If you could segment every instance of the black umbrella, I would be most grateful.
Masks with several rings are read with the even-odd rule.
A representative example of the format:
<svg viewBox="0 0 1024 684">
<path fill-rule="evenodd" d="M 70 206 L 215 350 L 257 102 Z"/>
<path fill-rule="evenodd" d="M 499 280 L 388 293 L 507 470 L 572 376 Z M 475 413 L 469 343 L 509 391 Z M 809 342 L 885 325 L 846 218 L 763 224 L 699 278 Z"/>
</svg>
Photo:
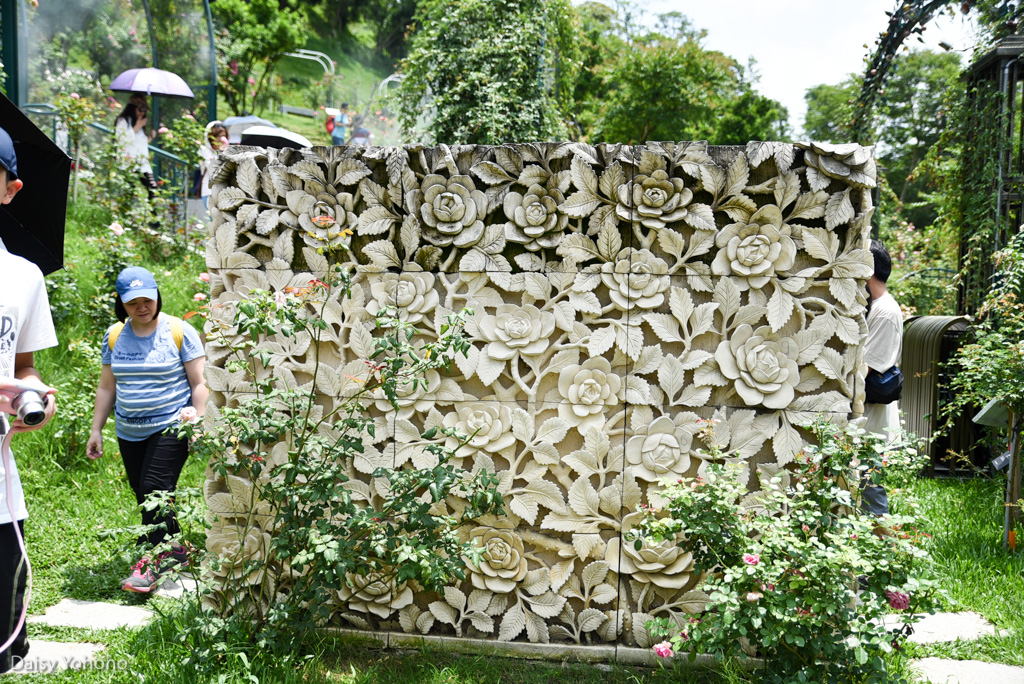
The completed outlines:
<svg viewBox="0 0 1024 684">
<path fill-rule="evenodd" d="M 63 268 L 64 236 L 69 177 L 72 163 L 70 157 L 37 127 L 14 103 L 0 93 L 0 124 L 13 140 L 17 157 L 18 175 L 25 185 L 9 204 L 0 205 L 0 237 L 9 251 L 34 262 L 45 275 Z"/>
</svg>

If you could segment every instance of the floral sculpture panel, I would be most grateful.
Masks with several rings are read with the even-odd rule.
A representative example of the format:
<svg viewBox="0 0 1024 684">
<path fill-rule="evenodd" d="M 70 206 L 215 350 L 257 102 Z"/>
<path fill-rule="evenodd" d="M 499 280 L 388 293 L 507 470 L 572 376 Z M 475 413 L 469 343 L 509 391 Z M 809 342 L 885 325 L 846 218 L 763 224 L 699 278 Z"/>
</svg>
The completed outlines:
<svg viewBox="0 0 1024 684">
<path fill-rule="evenodd" d="M 330 302 L 325 317 L 329 325 L 316 380 L 328 408 L 352 392 L 373 347 L 375 313 L 391 305 L 430 338 L 448 313 L 469 306 L 472 350 L 448 376 L 435 372 L 402 397 L 397 412 L 382 398 L 371 407 L 380 426 L 363 456 L 348 464 L 353 489 L 366 501 L 384 495 L 374 469 L 430 464 L 420 433 L 433 426 L 456 427 L 473 438 L 458 454 L 463 467 L 497 472 L 507 504 L 505 517 L 481 520 L 465 532 L 485 553 L 464 582 L 438 595 L 364 576 L 337 590 L 336 622 L 339 626 L 512 641 L 650 645 L 643 625 L 650 617 L 698 613 L 704 604 L 690 556 L 672 544 L 634 546 L 622 537 L 639 518 L 638 505 L 659 503 L 659 482 L 702 473 L 709 458 L 697 436 L 711 418 L 724 461 L 743 464 L 752 490 L 790 464 L 809 434 L 802 428 L 820 411 L 842 422 L 858 407 L 866 282 L 872 271 L 866 244 L 875 171 L 871 147 L 753 142 L 744 147 L 714 147 L 695 142 L 644 145 L 528 144 L 499 146 L 318 147 L 301 151 L 232 147 L 214 173 L 214 224 L 207 251 L 216 315 L 231 318 L 233 305 L 251 287 L 281 292 L 327 274 L 331 253 L 356 262 L 352 298 Z M 253 483 L 210 475 L 206 494 L 216 518 L 208 546 L 214 552 L 247 548 L 257 557 L 272 532 L 267 511 L 237 511 Z M 274 373 L 299 386 L 313 379 L 309 338 L 268 339 Z M 224 367 L 224 349 L 208 347 L 212 411 L 245 395 L 247 385 Z M 240 515 L 267 525 L 239 538 Z M 236 579 L 238 583 L 262 583 L 261 575 Z M 352 252 L 330 251 L 344 241 Z"/>
</svg>

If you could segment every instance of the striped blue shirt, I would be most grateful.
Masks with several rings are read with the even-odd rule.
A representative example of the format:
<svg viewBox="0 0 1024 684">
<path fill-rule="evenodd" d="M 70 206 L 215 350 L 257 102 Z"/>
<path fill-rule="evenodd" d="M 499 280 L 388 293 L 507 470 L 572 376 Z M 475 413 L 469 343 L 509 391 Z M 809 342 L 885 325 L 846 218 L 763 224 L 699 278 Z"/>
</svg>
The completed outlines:
<svg viewBox="0 0 1024 684">
<path fill-rule="evenodd" d="M 136 336 L 127 321 L 113 349 L 108 346 L 109 331 L 104 335 L 102 347 L 102 364 L 110 365 L 116 382 L 116 398 L 114 410 L 117 437 L 129 441 L 141 441 L 177 422 L 181 409 L 192 404 L 191 389 L 183 363 L 205 355 L 199 336 L 190 324 L 182 322 L 183 342 L 179 353 L 166 317 L 161 316 L 156 332 L 146 337 Z"/>
</svg>

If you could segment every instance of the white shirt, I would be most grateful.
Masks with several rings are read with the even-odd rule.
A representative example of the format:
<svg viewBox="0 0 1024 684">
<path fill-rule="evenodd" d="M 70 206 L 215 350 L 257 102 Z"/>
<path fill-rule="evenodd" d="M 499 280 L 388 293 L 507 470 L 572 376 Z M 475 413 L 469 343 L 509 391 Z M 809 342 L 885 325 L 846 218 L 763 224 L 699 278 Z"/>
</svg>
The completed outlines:
<svg viewBox="0 0 1024 684">
<path fill-rule="evenodd" d="M 47 294 L 42 274 L 36 265 L 3 249 L 0 253 L 0 377 L 14 377 L 15 354 L 36 351 L 57 345 L 57 339 L 51 317 Z M 27 510 L 16 464 L 12 461 L 11 473 L 13 506 L 9 506 L 6 497 L 6 471 L 0 458 L 0 525 L 27 518 Z M 0 421 L 7 422 L 7 414 L 0 413 Z M 10 516 L 13 508 L 14 517 Z"/>
<path fill-rule="evenodd" d="M 898 303 L 887 291 L 884 295 L 872 301 L 867 318 L 868 335 L 865 345 L 864 360 L 868 367 L 877 371 L 883 372 L 899 362 L 902 349 L 903 315 Z M 886 430 L 900 427 L 898 401 L 887 404 L 865 403 L 865 431 L 890 437 Z"/>
<path fill-rule="evenodd" d="M 144 128 L 136 131 L 126 118 L 121 117 L 116 120 L 115 127 L 115 139 L 119 147 L 125 155 L 137 163 L 140 173 L 151 173 L 152 169 L 149 158 L 148 139 Z"/>
<path fill-rule="evenodd" d="M 200 163 L 200 168 L 202 173 L 200 197 L 205 197 L 211 195 L 212 191 L 210 185 L 210 162 L 217 156 L 218 152 L 212 149 L 211 145 L 208 142 L 200 146 L 200 153 L 202 160 Z"/>
</svg>

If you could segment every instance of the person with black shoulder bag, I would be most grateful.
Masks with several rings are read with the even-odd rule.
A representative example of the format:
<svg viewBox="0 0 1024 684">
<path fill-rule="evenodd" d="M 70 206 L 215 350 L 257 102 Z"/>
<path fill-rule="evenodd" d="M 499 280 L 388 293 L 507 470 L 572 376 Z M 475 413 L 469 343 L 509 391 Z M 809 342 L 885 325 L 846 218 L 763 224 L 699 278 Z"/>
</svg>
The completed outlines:
<svg viewBox="0 0 1024 684">
<path fill-rule="evenodd" d="M 891 272 L 891 259 L 881 240 L 871 240 L 870 249 L 874 262 L 874 272 L 867 284 L 869 296 L 867 319 L 868 332 L 864 355 L 868 370 L 865 380 L 865 430 L 883 437 L 887 443 L 893 441 L 900 426 L 898 402 L 902 392 L 903 376 L 898 367 L 902 347 L 903 315 L 899 305 L 887 289 L 886 283 Z M 867 483 L 862 493 L 864 509 L 875 515 L 885 515 L 889 513 L 887 494 L 879 484 Z"/>
</svg>

